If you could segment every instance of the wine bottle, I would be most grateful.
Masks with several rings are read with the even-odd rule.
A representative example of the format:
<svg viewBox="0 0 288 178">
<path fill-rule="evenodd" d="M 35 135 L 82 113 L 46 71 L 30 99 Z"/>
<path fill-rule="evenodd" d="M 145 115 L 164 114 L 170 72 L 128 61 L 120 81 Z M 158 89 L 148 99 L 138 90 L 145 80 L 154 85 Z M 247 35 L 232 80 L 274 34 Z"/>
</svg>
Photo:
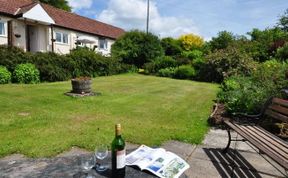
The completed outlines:
<svg viewBox="0 0 288 178">
<path fill-rule="evenodd" d="M 121 126 L 120 124 L 116 124 L 115 127 L 115 137 L 112 143 L 112 151 L 111 149 L 112 155 L 112 178 L 124 178 L 125 176 L 125 167 L 126 169 L 125 158 L 126 154 L 125 149 L 125 142 L 121 135 Z"/>
</svg>

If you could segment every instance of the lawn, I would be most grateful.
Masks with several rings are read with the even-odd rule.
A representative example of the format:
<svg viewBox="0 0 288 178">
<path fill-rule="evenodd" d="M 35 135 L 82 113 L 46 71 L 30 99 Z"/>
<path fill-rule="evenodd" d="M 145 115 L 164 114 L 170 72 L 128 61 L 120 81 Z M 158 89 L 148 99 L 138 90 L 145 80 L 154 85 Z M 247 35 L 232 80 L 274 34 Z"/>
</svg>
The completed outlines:
<svg viewBox="0 0 288 178">
<path fill-rule="evenodd" d="M 34 85 L 18 85 L 12 84 L 0 86 L 0 157 L 14 153 L 19 153 L 24 154 L 30 157 L 50 157 L 76 146 L 90 150 L 94 149 L 95 145 L 102 143 L 110 144 L 114 136 L 114 123 L 121 123 L 123 128 L 123 136 L 127 142 L 155 146 L 172 139 L 197 144 L 201 142 L 205 134 L 208 130 L 207 119 L 210 113 L 219 86 L 215 84 L 204 83 L 182 80 L 178 80 L 133 74 L 120 75 L 107 77 L 98 77 L 93 80 L 93 90 L 103 94 L 99 96 L 79 98 L 68 97 L 63 94 L 71 89 L 70 82 L 45 83 Z"/>
</svg>

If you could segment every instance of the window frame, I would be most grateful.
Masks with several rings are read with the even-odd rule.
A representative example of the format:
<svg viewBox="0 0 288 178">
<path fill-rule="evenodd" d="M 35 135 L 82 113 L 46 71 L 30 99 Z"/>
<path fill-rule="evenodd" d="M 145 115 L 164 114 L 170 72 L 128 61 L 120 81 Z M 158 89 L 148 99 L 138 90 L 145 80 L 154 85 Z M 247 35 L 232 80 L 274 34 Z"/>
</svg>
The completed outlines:
<svg viewBox="0 0 288 178">
<path fill-rule="evenodd" d="M 108 50 L 108 40 L 104 38 L 99 38 L 99 49 L 102 50 Z M 103 47 L 102 49 L 101 47 L 101 42 L 104 42 Z"/>
<path fill-rule="evenodd" d="M 0 21 L 0 26 L 3 27 L 3 31 L 4 33 L 2 34 L 0 33 L 0 36 L 2 36 L 2 37 L 4 36 L 4 37 L 6 37 L 6 28 L 5 27 L 6 27 L 6 23 L 4 21 Z M 2 26 L 2 24 L 4 25 Z M 1 32 L 1 31 L 0 32 Z"/>
<path fill-rule="evenodd" d="M 55 32 L 55 42 L 61 44 L 69 45 L 69 34 L 68 33 L 60 32 Z M 60 42 L 57 38 L 57 35 L 60 35 Z M 67 38 L 65 41 L 65 36 Z"/>
</svg>

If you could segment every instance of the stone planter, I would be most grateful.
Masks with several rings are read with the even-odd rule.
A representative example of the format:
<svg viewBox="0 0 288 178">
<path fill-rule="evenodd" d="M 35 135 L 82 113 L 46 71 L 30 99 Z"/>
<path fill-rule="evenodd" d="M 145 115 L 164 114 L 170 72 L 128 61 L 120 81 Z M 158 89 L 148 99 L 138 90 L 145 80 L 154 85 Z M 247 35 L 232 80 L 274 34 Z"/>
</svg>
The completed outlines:
<svg viewBox="0 0 288 178">
<path fill-rule="evenodd" d="M 85 77 L 86 78 L 82 77 L 84 78 L 79 78 L 71 79 L 72 89 L 72 93 L 80 94 L 91 93 L 92 91 L 91 86 L 92 82 L 91 78 Z"/>
</svg>

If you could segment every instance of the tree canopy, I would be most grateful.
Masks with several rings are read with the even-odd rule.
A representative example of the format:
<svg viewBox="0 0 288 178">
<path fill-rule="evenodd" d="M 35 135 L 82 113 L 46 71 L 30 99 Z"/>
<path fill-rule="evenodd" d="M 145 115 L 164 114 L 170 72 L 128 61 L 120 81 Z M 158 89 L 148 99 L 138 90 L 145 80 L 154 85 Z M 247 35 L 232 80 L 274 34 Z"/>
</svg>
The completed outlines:
<svg viewBox="0 0 288 178">
<path fill-rule="evenodd" d="M 157 57 L 165 55 L 159 38 L 151 33 L 145 34 L 147 33 L 136 30 L 133 30 L 133 31 L 128 32 L 117 40 L 112 46 L 111 53 L 112 51 L 112 55 L 118 58 L 127 64 L 133 64 L 140 68 L 141 67 L 146 63 L 155 60 Z"/>
<path fill-rule="evenodd" d="M 183 48 L 188 51 L 191 50 L 200 48 L 204 45 L 204 41 L 203 38 L 197 35 L 191 34 L 188 34 L 180 36 L 179 40 Z"/>
<path fill-rule="evenodd" d="M 54 7 L 62 9 L 66 11 L 71 12 L 71 7 L 69 5 L 67 0 L 40 0 L 40 2 L 48 4 L 54 6 Z"/>
</svg>

